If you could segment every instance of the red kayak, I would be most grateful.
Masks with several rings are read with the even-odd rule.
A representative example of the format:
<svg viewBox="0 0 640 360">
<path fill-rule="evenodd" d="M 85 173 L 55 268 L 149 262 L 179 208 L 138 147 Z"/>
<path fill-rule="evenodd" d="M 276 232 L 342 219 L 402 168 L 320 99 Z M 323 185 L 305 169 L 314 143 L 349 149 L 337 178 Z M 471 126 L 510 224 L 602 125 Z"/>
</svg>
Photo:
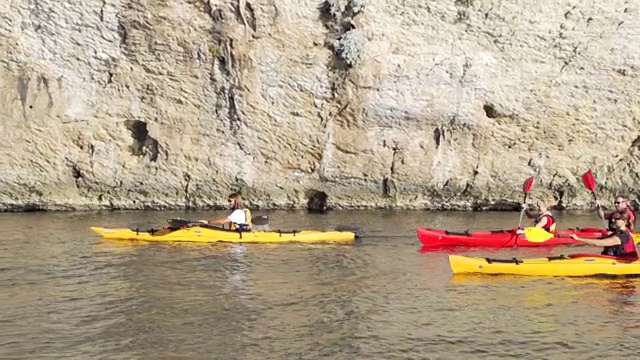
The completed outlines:
<svg viewBox="0 0 640 360">
<path fill-rule="evenodd" d="M 479 247 L 511 247 L 515 246 L 526 247 L 538 247 L 575 244 L 585 244 L 568 237 L 573 234 L 586 238 L 599 238 L 609 233 L 605 229 L 591 228 L 583 228 L 563 230 L 554 233 L 558 236 L 543 242 L 529 242 L 522 233 L 522 235 L 515 234 L 517 229 L 490 230 L 482 231 L 452 231 L 422 228 L 417 228 L 417 235 L 424 247 L 437 247 L 456 246 Z"/>
</svg>

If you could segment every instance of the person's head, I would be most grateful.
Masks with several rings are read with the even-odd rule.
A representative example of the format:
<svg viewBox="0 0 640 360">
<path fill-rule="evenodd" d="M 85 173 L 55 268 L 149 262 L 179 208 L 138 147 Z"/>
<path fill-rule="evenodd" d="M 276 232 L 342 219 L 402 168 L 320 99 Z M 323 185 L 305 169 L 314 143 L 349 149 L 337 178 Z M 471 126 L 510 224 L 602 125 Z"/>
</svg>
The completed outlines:
<svg viewBox="0 0 640 360">
<path fill-rule="evenodd" d="M 244 206 L 243 202 L 242 197 L 239 193 L 233 193 L 229 195 L 228 200 L 229 208 L 233 210 L 238 209 L 242 209 Z"/>
<path fill-rule="evenodd" d="M 628 209 L 629 205 L 629 201 L 627 197 L 625 196 L 619 195 L 615 197 L 614 203 L 616 210 L 624 210 Z"/>
<path fill-rule="evenodd" d="M 555 202 L 550 199 L 541 199 L 537 201 L 537 205 L 540 211 L 543 212 L 548 211 L 554 203 Z"/>
<path fill-rule="evenodd" d="M 616 228 L 619 229 L 624 229 L 626 226 L 629 220 L 629 216 L 628 212 L 625 208 L 624 210 L 619 210 L 614 213 L 612 217 L 612 219 L 614 222 Z"/>
</svg>

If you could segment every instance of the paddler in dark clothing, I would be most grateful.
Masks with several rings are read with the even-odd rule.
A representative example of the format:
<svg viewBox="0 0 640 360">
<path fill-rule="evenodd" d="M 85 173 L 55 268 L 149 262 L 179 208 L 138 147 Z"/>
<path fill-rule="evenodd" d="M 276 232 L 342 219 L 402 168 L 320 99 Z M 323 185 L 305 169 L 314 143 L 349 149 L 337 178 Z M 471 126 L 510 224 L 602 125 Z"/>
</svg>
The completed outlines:
<svg viewBox="0 0 640 360">
<path fill-rule="evenodd" d="M 598 212 L 599 218 L 609 221 L 608 226 L 608 230 L 613 232 L 616 231 L 615 223 L 616 222 L 612 220 L 612 216 L 618 211 L 626 210 L 629 215 L 629 220 L 626 226 L 632 233 L 635 228 L 636 215 L 632 209 L 629 199 L 625 196 L 616 196 L 614 202 L 615 210 L 611 212 L 605 213 L 603 209 L 599 200 L 596 200 L 596 205 Z"/>
<path fill-rule="evenodd" d="M 628 210 L 624 209 L 613 213 L 611 217 L 615 227 L 614 233 L 610 236 L 600 239 L 590 239 L 582 238 L 574 234 L 570 236 L 575 240 L 591 245 L 598 246 L 605 246 L 601 255 L 606 255 L 618 257 L 638 257 L 638 253 L 632 234 L 626 225 L 629 221 L 629 215 Z"/>
<path fill-rule="evenodd" d="M 529 218 L 534 219 L 535 227 L 544 229 L 548 232 L 554 232 L 556 228 L 556 221 L 553 215 L 549 209 L 553 203 L 552 201 L 538 200 L 537 202 L 538 212 L 531 212 L 527 209 L 525 204 L 522 204 L 525 214 Z"/>
</svg>

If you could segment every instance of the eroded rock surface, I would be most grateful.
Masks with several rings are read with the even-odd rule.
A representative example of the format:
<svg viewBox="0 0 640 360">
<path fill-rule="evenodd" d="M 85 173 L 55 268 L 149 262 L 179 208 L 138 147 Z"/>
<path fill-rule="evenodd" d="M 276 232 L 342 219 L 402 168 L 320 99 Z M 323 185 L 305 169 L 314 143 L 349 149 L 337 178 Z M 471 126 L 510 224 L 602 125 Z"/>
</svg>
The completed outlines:
<svg viewBox="0 0 640 360">
<path fill-rule="evenodd" d="M 553 195 L 567 207 L 588 207 L 591 194 L 584 189 L 579 178 L 590 167 L 598 177 L 598 197 L 605 199 L 623 191 L 637 198 L 640 151 L 640 2 L 628 0 L 605 2 L 531 2 L 463 0 L 312 1 L 102 0 L 40 0 L 0 2 L 0 208 L 4 210 L 126 208 L 164 208 L 225 206 L 227 193 L 240 189 L 255 207 L 297 208 L 312 203 L 321 210 L 326 207 L 483 208 L 521 201 L 521 184 L 531 174 L 538 178 L 531 198 Z M 309 194 L 325 193 L 326 198 L 309 199 Z"/>
</svg>

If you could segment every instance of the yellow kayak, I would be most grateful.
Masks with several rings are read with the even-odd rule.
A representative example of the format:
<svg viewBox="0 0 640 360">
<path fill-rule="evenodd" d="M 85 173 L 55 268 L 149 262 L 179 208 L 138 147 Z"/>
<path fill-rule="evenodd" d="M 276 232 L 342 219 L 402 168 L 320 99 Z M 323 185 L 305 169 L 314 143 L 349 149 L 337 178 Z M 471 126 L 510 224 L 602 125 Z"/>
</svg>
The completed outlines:
<svg viewBox="0 0 640 360">
<path fill-rule="evenodd" d="M 350 243 L 355 241 L 356 233 L 351 231 L 321 231 L 317 230 L 271 231 L 251 231 L 241 232 L 217 228 L 213 229 L 205 226 L 194 226 L 179 229 L 141 230 L 122 228 L 89 227 L 92 231 L 107 239 L 120 240 L 135 240 L 159 242 L 188 242 L 211 243 L 219 242 L 242 243 L 288 243 L 292 242 L 305 243 Z"/>
<path fill-rule="evenodd" d="M 572 254 L 567 256 L 520 259 L 516 258 L 508 259 L 495 259 L 454 255 L 449 255 L 449 264 L 454 274 L 469 273 L 492 274 L 506 274 L 536 276 L 585 276 L 606 275 L 621 276 L 640 275 L 640 259 L 623 259 L 610 256 L 595 254 Z"/>
</svg>

